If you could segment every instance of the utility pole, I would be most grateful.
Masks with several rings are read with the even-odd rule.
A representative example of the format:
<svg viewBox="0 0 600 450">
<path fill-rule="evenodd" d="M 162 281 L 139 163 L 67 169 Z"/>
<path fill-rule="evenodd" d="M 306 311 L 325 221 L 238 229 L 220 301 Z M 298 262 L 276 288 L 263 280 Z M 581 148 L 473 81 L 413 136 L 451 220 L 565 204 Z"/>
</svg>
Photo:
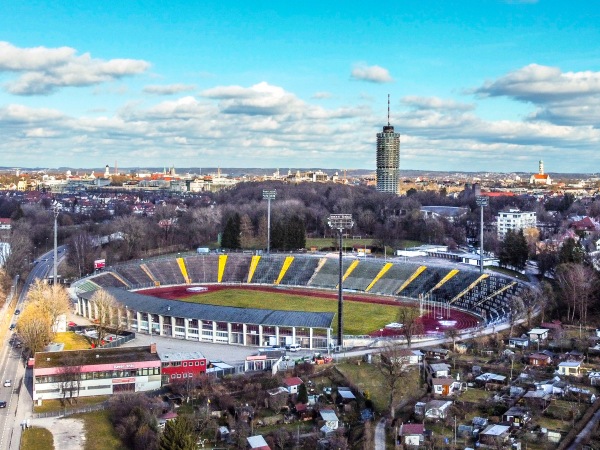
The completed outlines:
<svg viewBox="0 0 600 450">
<path fill-rule="evenodd" d="M 57 285 L 57 270 L 58 262 L 57 239 L 57 220 L 60 210 L 60 204 L 56 200 L 53 205 L 54 221 L 54 239 L 53 262 L 53 285 Z"/>
</svg>

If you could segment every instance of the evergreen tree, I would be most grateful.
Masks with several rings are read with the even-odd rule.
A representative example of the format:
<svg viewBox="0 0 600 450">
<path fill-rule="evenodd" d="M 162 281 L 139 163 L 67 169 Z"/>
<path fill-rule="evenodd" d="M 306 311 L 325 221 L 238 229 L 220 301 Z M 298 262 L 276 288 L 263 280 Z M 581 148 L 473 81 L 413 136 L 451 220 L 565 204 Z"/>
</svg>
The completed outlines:
<svg viewBox="0 0 600 450">
<path fill-rule="evenodd" d="M 299 403 L 306 404 L 308 401 L 308 394 L 307 389 L 304 383 L 303 383 L 299 385 L 298 390 L 298 395 L 297 399 Z"/>
<path fill-rule="evenodd" d="M 240 224 L 241 220 L 239 215 L 240 214 L 236 213 L 228 219 L 225 226 L 222 237 L 221 242 L 221 247 L 229 249 L 237 249 L 241 248 L 240 241 Z"/>
<path fill-rule="evenodd" d="M 159 447 L 160 450 L 196 450 L 196 438 L 193 420 L 188 416 L 180 416 L 173 420 L 167 421 L 164 431 L 160 438 Z"/>
<path fill-rule="evenodd" d="M 573 238 L 567 238 L 562 245 L 560 249 L 558 258 L 560 264 L 573 263 L 579 264 L 583 262 L 584 258 L 585 252 L 580 243 Z"/>
<path fill-rule="evenodd" d="M 528 257 L 528 248 L 527 241 L 522 230 L 516 231 L 512 230 L 508 230 L 500 246 L 499 259 L 500 265 L 505 267 L 510 266 L 518 270 L 524 270 Z"/>
</svg>

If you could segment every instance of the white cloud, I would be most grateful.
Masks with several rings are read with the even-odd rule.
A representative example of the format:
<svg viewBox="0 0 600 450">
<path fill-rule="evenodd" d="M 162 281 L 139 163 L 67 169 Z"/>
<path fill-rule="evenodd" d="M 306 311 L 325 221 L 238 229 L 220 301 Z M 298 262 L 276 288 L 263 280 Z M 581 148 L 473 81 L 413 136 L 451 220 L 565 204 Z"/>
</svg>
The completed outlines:
<svg viewBox="0 0 600 450">
<path fill-rule="evenodd" d="M 333 97 L 333 95 L 329 92 L 315 92 L 312 96 L 313 99 L 328 99 Z"/>
<path fill-rule="evenodd" d="M 48 95 L 63 87 L 73 87 L 94 85 L 119 79 L 124 77 L 142 73 L 149 68 L 150 64 L 142 60 L 124 59 L 101 60 L 92 58 L 88 53 L 77 56 L 75 49 L 65 47 L 50 49 L 45 47 L 25 48 L 18 48 L 7 42 L 0 42 L 0 73 L 7 72 L 20 74 L 16 79 L 5 83 L 4 87 L 9 93 L 17 95 Z"/>
<path fill-rule="evenodd" d="M 600 72 L 585 71 L 581 72 L 561 72 L 560 68 L 532 64 L 507 74 L 493 81 L 489 81 L 473 92 L 483 97 L 508 97 L 519 101 L 532 103 L 539 108 L 530 115 L 529 120 L 542 120 L 564 125 L 585 125 L 600 127 L 600 83 Z"/>
<path fill-rule="evenodd" d="M 421 110 L 443 110 L 468 111 L 474 109 L 474 105 L 459 102 L 449 99 L 443 99 L 436 97 L 407 96 L 402 98 L 402 103 L 413 108 Z"/>
<path fill-rule="evenodd" d="M 388 70 L 382 67 L 377 65 L 369 66 L 363 63 L 358 63 L 353 67 L 351 74 L 351 78 L 357 80 L 366 81 L 376 83 L 389 83 L 394 81 L 390 75 Z"/>
<path fill-rule="evenodd" d="M 143 92 L 156 95 L 171 95 L 183 92 L 187 92 L 192 91 L 196 89 L 196 85 L 176 84 L 172 84 L 168 85 L 151 85 L 144 87 Z"/>
</svg>

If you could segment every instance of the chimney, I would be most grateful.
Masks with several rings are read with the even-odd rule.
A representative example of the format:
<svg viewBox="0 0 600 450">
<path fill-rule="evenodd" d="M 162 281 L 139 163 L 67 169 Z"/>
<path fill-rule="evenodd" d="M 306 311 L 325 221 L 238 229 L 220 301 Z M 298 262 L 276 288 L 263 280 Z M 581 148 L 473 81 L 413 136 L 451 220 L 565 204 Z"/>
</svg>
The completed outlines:
<svg viewBox="0 0 600 450">
<path fill-rule="evenodd" d="M 157 353 L 156 344 L 157 343 L 151 343 L 150 346 L 150 352 L 151 354 L 155 354 Z"/>
</svg>

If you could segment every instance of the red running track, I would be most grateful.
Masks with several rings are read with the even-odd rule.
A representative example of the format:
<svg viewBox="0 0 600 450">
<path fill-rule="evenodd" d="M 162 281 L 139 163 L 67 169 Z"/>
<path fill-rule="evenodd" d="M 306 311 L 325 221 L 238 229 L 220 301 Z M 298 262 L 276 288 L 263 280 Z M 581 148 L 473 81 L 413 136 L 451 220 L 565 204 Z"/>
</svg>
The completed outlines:
<svg viewBox="0 0 600 450">
<path fill-rule="evenodd" d="M 475 316 L 463 311 L 450 309 L 442 311 L 429 312 L 420 318 L 424 334 L 440 333 L 451 328 L 459 330 L 476 327 L 479 323 L 479 319 Z M 256 286 L 206 285 L 207 292 L 235 289 L 260 291 L 320 298 L 337 301 L 337 292 L 327 291 L 320 291 L 298 288 L 274 288 L 263 286 Z M 186 289 L 198 285 L 181 285 L 162 288 L 155 288 L 147 289 L 137 292 L 165 299 L 176 300 L 200 294 L 204 292 L 190 292 Z M 344 301 L 351 301 L 398 306 L 399 302 L 390 298 L 352 294 L 344 293 Z M 390 336 L 402 334 L 401 329 L 385 328 L 381 330 L 375 330 L 369 334 L 375 336 Z M 412 305 L 418 307 L 416 300 Z"/>
</svg>

